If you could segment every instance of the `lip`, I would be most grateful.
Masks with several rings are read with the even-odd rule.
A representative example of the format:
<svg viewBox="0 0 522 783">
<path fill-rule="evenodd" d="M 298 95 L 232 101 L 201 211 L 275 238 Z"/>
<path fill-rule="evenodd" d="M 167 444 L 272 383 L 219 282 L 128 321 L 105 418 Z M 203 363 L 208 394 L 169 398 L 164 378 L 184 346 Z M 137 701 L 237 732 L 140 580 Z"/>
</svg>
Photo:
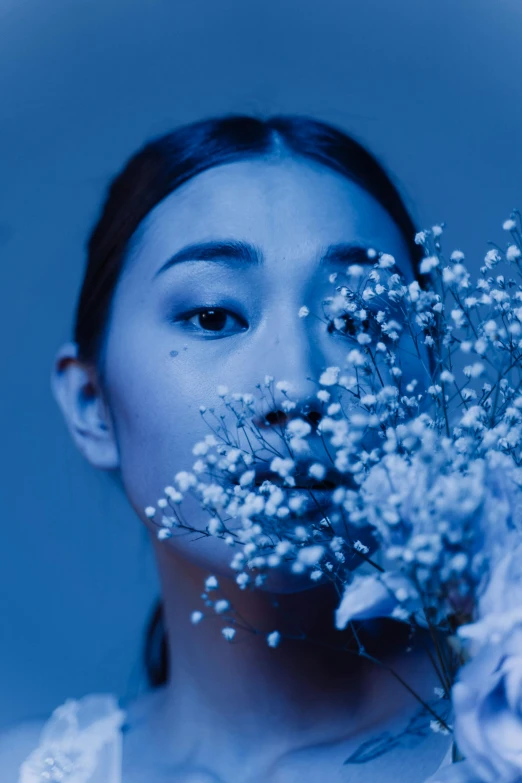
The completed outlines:
<svg viewBox="0 0 522 783">
<path fill-rule="evenodd" d="M 333 467 L 327 468 L 324 478 L 320 481 L 308 475 L 308 467 L 318 461 L 317 458 L 306 463 L 302 462 L 298 463 L 296 471 L 292 475 L 296 482 L 295 486 L 289 486 L 279 474 L 270 471 L 266 463 L 259 463 L 254 467 L 255 471 L 255 480 L 254 485 L 259 488 L 266 480 L 277 486 L 289 490 L 307 490 L 319 493 L 331 494 L 331 492 L 340 487 L 352 488 L 356 488 L 352 475 L 349 473 L 342 473 L 338 471 Z M 239 483 L 239 479 L 233 476 L 232 480 L 235 484 Z"/>
<path fill-rule="evenodd" d="M 275 484 L 290 489 L 296 489 L 319 491 L 332 491 L 342 484 L 340 483 L 335 483 L 329 480 L 324 480 L 320 482 L 315 482 L 296 484 L 291 487 L 283 483 L 281 479 L 274 481 L 274 479 L 268 477 L 265 479 L 255 481 L 255 486 L 260 486 L 264 480 L 268 480 Z"/>
</svg>

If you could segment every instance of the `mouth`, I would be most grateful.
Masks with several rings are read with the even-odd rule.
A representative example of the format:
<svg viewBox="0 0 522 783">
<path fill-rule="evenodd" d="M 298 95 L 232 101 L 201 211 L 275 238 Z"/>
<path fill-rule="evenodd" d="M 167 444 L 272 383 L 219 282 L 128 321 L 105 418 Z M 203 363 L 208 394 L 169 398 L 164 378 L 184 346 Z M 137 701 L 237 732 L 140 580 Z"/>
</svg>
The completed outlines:
<svg viewBox="0 0 522 783">
<path fill-rule="evenodd" d="M 317 483 L 308 483 L 296 484 L 290 487 L 286 484 L 278 477 L 276 478 L 272 477 L 261 481 L 256 480 L 254 483 L 255 486 L 260 486 L 267 480 L 276 485 L 282 487 L 289 489 L 315 490 L 320 491 L 335 490 L 341 483 L 335 484 L 330 481 L 324 481 Z"/>
<path fill-rule="evenodd" d="M 269 470 L 263 465 L 261 470 L 261 464 L 256 470 L 256 474 L 253 486 L 260 487 L 267 481 L 276 486 L 290 490 L 305 490 L 323 492 L 330 492 L 340 487 L 355 489 L 356 485 L 351 474 L 343 474 L 333 468 L 328 469 L 325 476 L 321 481 L 314 479 L 307 475 L 307 471 L 304 465 L 300 462 L 298 472 L 293 473 L 292 476 L 296 482 L 294 486 L 289 486 L 280 475 Z M 239 484 L 239 479 L 236 477 L 231 477 L 232 484 Z"/>
</svg>

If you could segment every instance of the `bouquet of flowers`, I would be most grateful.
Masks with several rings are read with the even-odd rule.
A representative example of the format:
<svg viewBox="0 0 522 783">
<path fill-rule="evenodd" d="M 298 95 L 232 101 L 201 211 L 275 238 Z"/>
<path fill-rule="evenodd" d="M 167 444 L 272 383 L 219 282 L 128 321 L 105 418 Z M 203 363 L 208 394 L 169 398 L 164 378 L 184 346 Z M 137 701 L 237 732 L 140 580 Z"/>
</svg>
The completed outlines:
<svg viewBox="0 0 522 783">
<path fill-rule="evenodd" d="M 512 783 L 522 780 L 522 395 L 522 229 L 520 212 L 515 211 L 502 226 L 509 238 L 505 249 L 495 245 L 487 252 L 477 280 L 473 283 L 462 252 L 456 250 L 446 259 L 441 248 L 442 224 L 416 234 L 415 241 L 425 249 L 416 280 L 408 284 L 390 254 L 368 250 L 368 265 L 348 265 L 343 281 L 338 274 L 329 275 L 334 294 L 323 301 L 323 314 L 313 314 L 303 305 L 295 318 L 322 318 L 330 331 L 348 341 L 345 367 L 327 367 L 317 380 L 318 417 L 299 407 L 289 383 L 268 376 L 256 386 L 263 402 L 268 393 L 271 409 L 285 412 L 280 428 L 281 450 L 265 440 L 254 393 L 231 393 L 224 384 L 216 389 L 227 413 L 218 416 L 213 408 L 200 410 L 213 433 L 194 445 L 192 470 L 178 472 L 158 503 L 145 511 L 158 525 L 158 538 L 166 539 L 183 530 L 221 538 L 231 547 L 231 566 L 241 589 L 255 589 L 281 567 L 316 582 L 331 582 L 339 596 L 334 625 L 341 631 L 361 621 L 385 616 L 429 633 L 434 648 L 433 664 L 440 680 L 439 707 L 426 704 L 433 730 L 453 733 L 453 763 L 435 775 L 431 782 Z M 227 618 L 222 634 L 229 642 L 243 626 L 227 600 L 211 598 L 220 585 L 214 575 L 208 576 L 202 597 L 209 611 Z M 210 517 L 205 530 L 194 529 L 181 513 L 184 494 L 195 495 Z M 282 634 L 275 628 L 265 639 L 272 648 L 281 643 Z M 323 460 L 309 444 L 318 439 L 324 447 Z M 206 613 L 195 609 L 191 622 L 200 622 Z M 358 654 L 368 655 L 360 643 Z"/>
</svg>

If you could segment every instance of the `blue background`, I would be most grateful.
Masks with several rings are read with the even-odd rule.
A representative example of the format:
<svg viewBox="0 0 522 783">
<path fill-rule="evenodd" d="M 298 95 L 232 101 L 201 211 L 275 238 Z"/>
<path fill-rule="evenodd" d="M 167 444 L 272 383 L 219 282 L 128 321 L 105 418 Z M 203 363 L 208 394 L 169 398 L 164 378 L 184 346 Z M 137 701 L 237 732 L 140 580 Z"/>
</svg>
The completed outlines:
<svg viewBox="0 0 522 783">
<path fill-rule="evenodd" d="M 95 472 L 75 450 L 50 392 L 49 373 L 55 350 L 70 334 L 73 310 L 82 274 L 85 240 L 109 179 L 141 142 L 178 124 L 223 112 L 299 112 L 337 123 L 367 143 L 396 174 L 420 227 L 446 220 L 448 250 L 459 247 L 479 263 L 490 239 L 505 242 L 501 224 L 514 206 L 522 207 L 522 3 L 518 0 L 128 0 L 0 0 L 0 129 L 1 387 L 0 696 L 0 726 L 47 713 L 66 698 L 97 690 L 128 694 L 141 686 L 140 648 L 145 619 L 158 588 L 145 531 L 106 474 Z"/>
</svg>

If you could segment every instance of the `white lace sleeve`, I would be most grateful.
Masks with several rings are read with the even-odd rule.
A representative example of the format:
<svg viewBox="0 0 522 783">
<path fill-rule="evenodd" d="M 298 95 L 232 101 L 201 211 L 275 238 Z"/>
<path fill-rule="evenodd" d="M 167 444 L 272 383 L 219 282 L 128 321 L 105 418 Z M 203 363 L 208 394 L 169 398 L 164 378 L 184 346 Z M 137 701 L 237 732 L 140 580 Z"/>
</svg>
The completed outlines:
<svg viewBox="0 0 522 783">
<path fill-rule="evenodd" d="M 122 740 L 121 727 L 126 713 L 119 708 L 116 698 L 111 694 L 90 694 L 79 700 L 69 699 L 55 710 L 43 728 L 38 746 L 21 765 L 18 783 L 121 783 L 121 768 Z"/>
</svg>

